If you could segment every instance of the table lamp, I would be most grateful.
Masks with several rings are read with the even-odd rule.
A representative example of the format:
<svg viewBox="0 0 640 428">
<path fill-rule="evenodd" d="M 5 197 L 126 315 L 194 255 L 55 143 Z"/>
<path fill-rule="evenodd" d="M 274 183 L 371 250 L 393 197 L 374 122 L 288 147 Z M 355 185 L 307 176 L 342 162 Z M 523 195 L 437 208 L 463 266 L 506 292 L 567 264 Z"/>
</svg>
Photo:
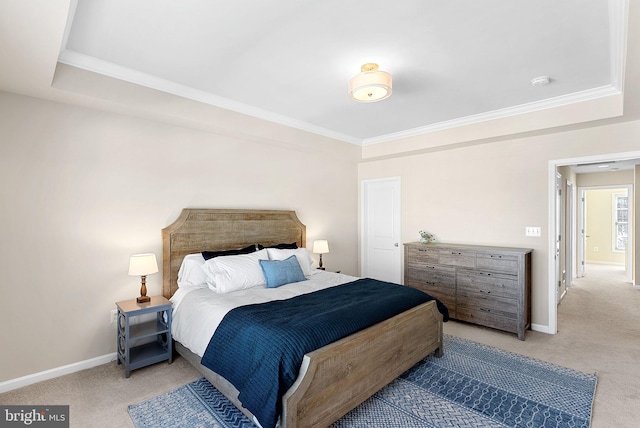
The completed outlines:
<svg viewBox="0 0 640 428">
<path fill-rule="evenodd" d="M 131 256 L 129 266 L 129 275 L 135 276 L 139 275 L 141 278 L 141 282 L 140 297 L 136 298 L 138 303 L 150 302 L 150 297 L 145 294 L 147 294 L 146 283 L 146 276 L 158 272 L 158 267 L 155 254 L 151 253 L 145 253 L 143 254 L 136 254 Z"/>
<path fill-rule="evenodd" d="M 315 240 L 313 246 L 313 253 L 319 254 L 319 265 L 318 269 L 324 270 L 322 258 L 322 254 L 329 253 L 329 249 L 328 242 L 327 240 Z"/>
</svg>

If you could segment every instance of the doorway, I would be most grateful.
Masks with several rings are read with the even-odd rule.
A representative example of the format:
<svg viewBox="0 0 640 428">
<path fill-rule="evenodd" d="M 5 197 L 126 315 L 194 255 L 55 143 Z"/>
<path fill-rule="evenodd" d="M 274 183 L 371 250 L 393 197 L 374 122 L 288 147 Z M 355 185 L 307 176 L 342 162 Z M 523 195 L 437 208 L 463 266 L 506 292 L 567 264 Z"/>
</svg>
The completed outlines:
<svg viewBox="0 0 640 428">
<path fill-rule="evenodd" d="M 616 265 L 623 269 L 628 282 L 632 282 L 632 240 L 630 239 L 632 231 L 632 224 L 630 220 L 633 216 L 632 207 L 629 203 L 633 189 L 632 185 L 622 185 L 618 186 L 592 186 L 579 188 L 580 202 L 578 215 L 581 220 L 582 228 L 581 238 L 578 242 L 580 258 L 580 277 L 587 275 L 589 265 L 600 264 Z"/>
<path fill-rule="evenodd" d="M 554 160 L 549 160 L 548 177 L 548 218 L 549 230 L 547 238 L 547 299 L 548 321 L 547 328 L 539 327 L 536 329 L 551 334 L 557 334 L 557 313 L 558 309 L 557 292 L 558 285 L 557 280 L 557 268 L 556 263 L 560 261 L 556 257 L 556 241 L 557 237 L 556 224 L 556 209 L 557 203 L 556 190 L 556 181 L 559 167 L 602 163 L 607 162 L 631 162 L 638 164 L 640 157 L 640 151 L 623 153 L 600 155 Z M 629 213 L 631 221 L 628 223 L 632 224 L 635 218 L 635 214 Z M 579 224 L 576 234 L 578 239 L 581 228 Z M 633 249 L 629 248 L 630 257 L 633 257 Z M 578 214 L 578 222 L 580 217 Z"/>
</svg>

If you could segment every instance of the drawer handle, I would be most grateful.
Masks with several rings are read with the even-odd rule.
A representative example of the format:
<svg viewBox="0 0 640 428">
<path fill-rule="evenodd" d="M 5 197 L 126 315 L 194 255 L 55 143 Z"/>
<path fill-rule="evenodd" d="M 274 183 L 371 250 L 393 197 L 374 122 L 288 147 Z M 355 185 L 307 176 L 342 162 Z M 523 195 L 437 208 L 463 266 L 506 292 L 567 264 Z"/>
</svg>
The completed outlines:
<svg viewBox="0 0 640 428">
<path fill-rule="evenodd" d="M 479 272 L 479 275 L 484 276 L 491 276 L 491 273 L 489 273 Z"/>
<path fill-rule="evenodd" d="M 480 290 L 480 293 L 491 294 L 491 291 Z"/>
<path fill-rule="evenodd" d="M 452 255 L 460 255 L 463 253 L 459 252 L 451 252 Z"/>
<path fill-rule="evenodd" d="M 489 309 L 484 308 L 480 308 L 479 307 L 480 311 L 489 313 L 492 311 Z"/>
<path fill-rule="evenodd" d="M 500 255 L 492 255 L 489 257 L 494 258 L 502 258 L 502 256 Z"/>
</svg>

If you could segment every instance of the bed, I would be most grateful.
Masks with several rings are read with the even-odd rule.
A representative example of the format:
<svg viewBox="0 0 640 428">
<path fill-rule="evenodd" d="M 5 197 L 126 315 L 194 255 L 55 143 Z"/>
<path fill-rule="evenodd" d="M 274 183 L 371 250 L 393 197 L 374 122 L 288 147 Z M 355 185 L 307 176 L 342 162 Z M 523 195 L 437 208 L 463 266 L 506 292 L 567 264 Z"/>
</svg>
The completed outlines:
<svg viewBox="0 0 640 428">
<path fill-rule="evenodd" d="M 441 357 L 443 352 L 442 331 L 443 317 L 434 301 L 429 301 L 320 348 L 305 354 L 296 380 L 283 396 L 281 403 L 280 426 L 288 428 L 317 426 L 326 428 L 432 352 Z M 184 209 L 176 221 L 162 230 L 163 248 L 163 295 L 168 298 L 178 297 L 178 273 L 186 256 L 205 251 L 217 251 L 241 248 L 259 244 L 266 247 L 289 242 L 300 248 L 306 248 L 306 226 L 299 221 L 294 211 L 258 210 Z M 239 402 L 237 389 L 226 379 L 202 365 L 200 351 L 195 352 L 177 340 L 174 348 L 255 423 L 255 417 Z M 354 277 L 328 274 L 322 277 L 329 281 L 345 282 Z"/>
</svg>

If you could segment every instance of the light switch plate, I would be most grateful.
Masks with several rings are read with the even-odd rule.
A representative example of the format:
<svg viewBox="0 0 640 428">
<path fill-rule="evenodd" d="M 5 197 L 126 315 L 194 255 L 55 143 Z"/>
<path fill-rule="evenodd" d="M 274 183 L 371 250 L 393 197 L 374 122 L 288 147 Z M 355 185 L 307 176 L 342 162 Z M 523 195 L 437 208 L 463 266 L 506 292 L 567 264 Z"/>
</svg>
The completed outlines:
<svg viewBox="0 0 640 428">
<path fill-rule="evenodd" d="M 541 227 L 533 227 L 527 226 L 525 229 L 525 236 L 541 237 Z"/>
</svg>

